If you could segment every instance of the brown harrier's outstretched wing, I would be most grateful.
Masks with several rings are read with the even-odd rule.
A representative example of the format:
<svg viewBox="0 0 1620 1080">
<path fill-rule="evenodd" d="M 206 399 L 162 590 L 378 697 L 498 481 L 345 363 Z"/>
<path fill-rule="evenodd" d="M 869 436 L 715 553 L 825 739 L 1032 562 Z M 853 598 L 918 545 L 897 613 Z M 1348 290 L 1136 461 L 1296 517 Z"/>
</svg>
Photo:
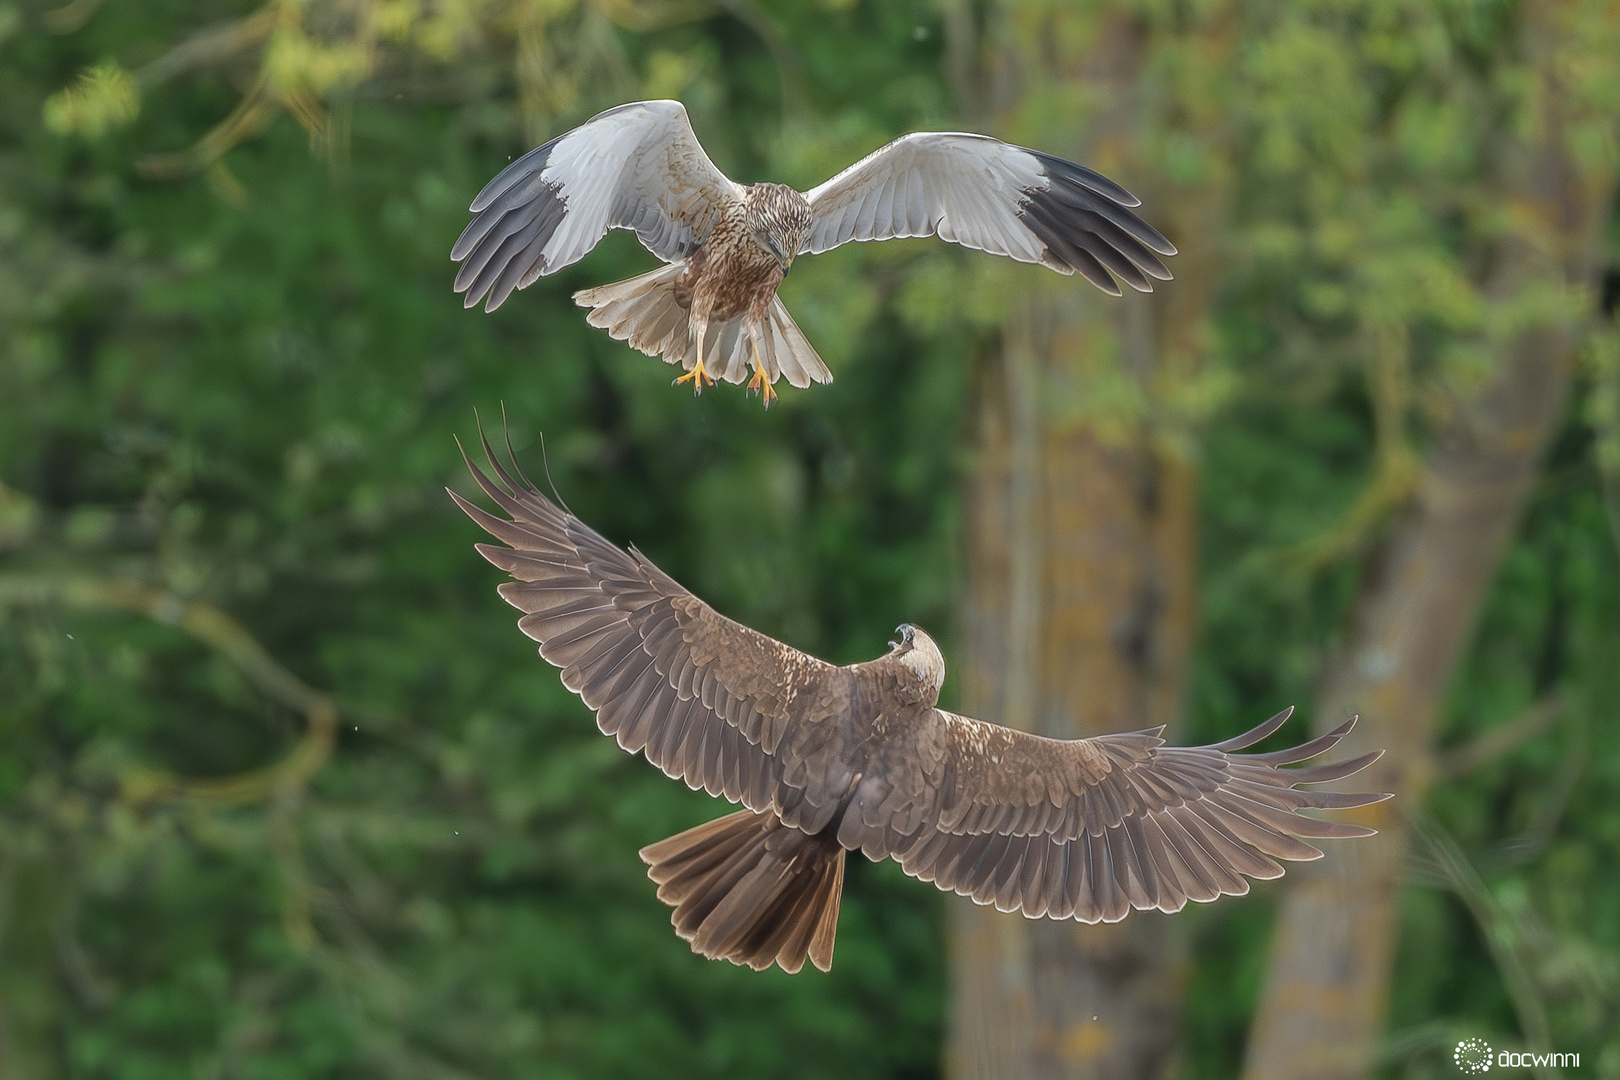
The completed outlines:
<svg viewBox="0 0 1620 1080">
<path fill-rule="evenodd" d="M 1154 730 L 1065 741 L 1049 739 L 936 710 L 933 724 L 918 734 L 914 776 L 896 776 L 865 805 L 844 815 L 862 821 L 861 843 L 869 856 L 891 855 L 911 874 L 946 889 L 1034 917 L 1073 918 L 1084 922 L 1119 921 L 1133 909 L 1177 912 L 1189 899 L 1203 901 L 1248 892 L 1246 878 L 1271 879 L 1284 873 L 1276 859 L 1312 860 L 1322 853 L 1298 838 L 1367 837 L 1373 830 L 1302 816 L 1300 810 L 1363 806 L 1389 797 L 1384 794 L 1347 794 L 1295 790 L 1296 786 L 1343 778 L 1369 765 L 1382 751 L 1336 764 L 1289 770 L 1277 768 L 1318 756 L 1349 732 L 1355 719 L 1319 738 L 1290 749 L 1264 754 L 1236 754 L 1271 734 L 1288 718 L 1291 708 L 1244 735 L 1208 747 L 1167 747 Z"/>
<path fill-rule="evenodd" d="M 467 461 L 481 488 L 514 519 L 507 522 L 449 493 L 480 526 L 509 546 L 476 545 L 481 555 L 517 579 L 499 586 L 501 596 L 524 613 L 518 627 L 540 643 L 540 656 L 562 670 L 562 682 L 597 713 L 598 726 L 630 753 L 641 752 L 668 775 L 759 812 L 774 810 L 787 823 L 815 833 L 829 820 L 851 779 L 839 764 L 838 740 L 847 734 L 836 721 L 846 714 L 854 678 L 849 669 L 829 665 L 720 615 L 639 554 L 621 550 L 527 484 L 519 484 L 488 455 L 506 491 Z"/>
<path fill-rule="evenodd" d="M 1097 173 L 1071 162 L 976 134 L 923 132 L 906 135 L 884 146 L 807 194 L 815 218 L 803 250 L 816 254 L 847 242 L 933 235 L 972 248 L 1046 266 L 1066 275 L 1077 272 L 1107 293 L 1121 295 L 1110 272 L 1141 292 L 1152 292 L 1151 279 L 1168 280 L 1172 277 L 1159 257 L 1177 253 L 1167 239 L 1128 209 L 1140 204 L 1128 191 Z"/>
<path fill-rule="evenodd" d="M 684 107 L 677 101 L 643 101 L 615 107 L 524 155 L 494 178 L 469 206 L 475 216 L 452 248 L 452 259 L 462 263 L 454 290 L 466 293 L 465 306 L 472 307 L 487 295 L 486 311 L 496 310 L 513 291 L 579 260 L 612 228 L 633 229 L 643 245 L 666 262 L 679 261 L 707 233 L 723 200 L 741 198 L 741 189 L 715 167 L 697 141 Z"/>
</svg>

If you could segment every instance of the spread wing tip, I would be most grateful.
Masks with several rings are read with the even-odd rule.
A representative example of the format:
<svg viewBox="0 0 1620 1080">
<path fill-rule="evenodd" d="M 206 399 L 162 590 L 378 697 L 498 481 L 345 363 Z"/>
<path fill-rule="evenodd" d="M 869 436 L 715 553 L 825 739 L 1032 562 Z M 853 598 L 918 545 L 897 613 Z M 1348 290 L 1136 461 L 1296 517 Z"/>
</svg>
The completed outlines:
<svg viewBox="0 0 1620 1080">
<path fill-rule="evenodd" d="M 498 535 L 494 529 L 510 524 L 502 519 L 498 518 L 472 503 L 457 492 L 447 486 L 445 490 L 460 509 L 465 513 L 477 524 L 493 535 Z M 478 544 L 474 546 L 480 549 L 486 545 Z"/>
<path fill-rule="evenodd" d="M 1329 782 L 1353 775 L 1361 771 L 1383 756 L 1384 751 L 1380 749 L 1346 761 L 1300 769 L 1278 769 L 1279 774 L 1287 777 L 1291 786 Z M 1254 758 L 1240 758 L 1244 761 L 1252 761 Z"/>
<path fill-rule="evenodd" d="M 1121 295 L 1116 278 L 1140 293 L 1153 293 L 1153 280 L 1170 281 L 1173 276 L 1159 257 L 1169 245 L 1160 234 L 1130 211 L 1083 188 L 1066 185 L 1061 178 L 1052 177 L 1049 187 L 1026 189 L 1017 214 L 1024 227 L 1044 248 L 1043 264 L 1062 273 L 1077 272 L 1102 291 L 1115 296 Z"/>
<path fill-rule="evenodd" d="M 480 422 L 479 437 L 489 469 L 496 475 L 493 479 L 474 462 L 457 437 L 456 443 L 465 465 L 482 491 L 511 517 L 507 520 L 491 515 L 448 487 L 446 491 L 461 509 L 487 532 L 514 547 L 523 547 L 534 538 L 525 532 L 529 526 L 569 529 L 579 526 L 578 519 L 566 508 L 541 493 L 518 466 L 508 438 L 507 449 L 515 475 L 499 462 Z"/>
<path fill-rule="evenodd" d="M 1260 742 L 1274 733 L 1292 716 L 1295 706 L 1289 705 L 1261 724 L 1244 733 L 1219 743 L 1210 745 L 1209 749 L 1224 752 L 1230 752 L 1244 749 Z"/>
</svg>

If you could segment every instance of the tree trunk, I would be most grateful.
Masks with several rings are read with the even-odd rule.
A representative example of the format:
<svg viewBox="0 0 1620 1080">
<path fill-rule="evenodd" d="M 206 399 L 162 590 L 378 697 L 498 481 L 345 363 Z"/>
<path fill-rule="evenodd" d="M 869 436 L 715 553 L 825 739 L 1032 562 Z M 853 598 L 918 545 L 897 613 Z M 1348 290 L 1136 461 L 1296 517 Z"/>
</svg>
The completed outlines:
<svg viewBox="0 0 1620 1080">
<path fill-rule="evenodd" d="M 1175 722 L 1179 714 L 1194 612 L 1195 486 L 1190 466 L 1156 453 L 1140 436 L 1124 444 L 1103 441 L 1090 424 L 1059 425 L 1041 419 L 1040 384 L 1064 358 L 1050 304 L 1032 304 L 1009 325 L 1003 354 L 986 372 L 977 424 L 978 464 L 967 496 L 968 597 L 965 612 L 964 708 L 970 713 L 1061 738 Z M 1160 1077 L 1174 1069 L 1186 951 L 1160 915 L 1139 913 L 1112 927 L 1028 920 L 963 902 L 953 913 L 953 1006 L 949 1072 L 955 1077 Z"/>
<path fill-rule="evenodd" d="M 1221 168 L 1196 184 L 1171 184 L 1148 162 L 1137 140 L 1147 124 L 1169 124 L 1145 113 L 1169 108 L 1173 95 L 1155 94 L 1145 75 L 1153 33 L 1122 10 L 1080 16 L 1051 10 L 1043 21 L 994 46 L 996 102 L 980 114 L 999 130 L 1085 162 L 1142 189 L 1143 214 L 1188 253 L 1172 261 L 1176 280 L 1150 296 L 1104 297 L 1078 282 L 1028 300 L 1006 323 L 999 355 L 984 367 L 974 434 L 977 459 L 964 499 L 967 576 L 963 704 L 969 714 L 1063 739 L 1157 725 L 1178 727 L 1196 612 L 1196 478 L 1176 416 L 1166 422 L 1157 397 L 1200 371 L 1215 273 Z M 1178 923 L 1156 913 L 1136 913 L 1114 926 L 1026 920 L 961 900 L 952 912 L 952 997 L 946 1073 L 954 1080 L 1047 1077 L 1149 1080 L 1178 1072 L 1188 952 Z M 1085 118 L 1084 132 L 1019 123 L 1020 109 L 1042 116 L 1041 93 L 1067 100 L 1077 92 L 1107 104 Z M 1101 381 L 1124 377 L 1139 396 L 1139 410 L 1099 411 L 1090 391 Z M 1079 53 L 1065 58 L 1047 46 L 1058 40 L 1083 42 Z M 1210 56 L 1224 40 L 1204 25 L 1182 31 L 1205 34 Z M 967 50 L 952 47 L 960 81 Z"/>
<path fill-rule="evenodd" d="M 1561 418 L 1574 365 L 1578 330 L 1574 320 L 1526 328 L 1501 345 L 1493 377 L 1472 398 L 1462 400 L 1423 466 L 1420 487 L 1365 571 L 1346 636 L 1324 676 L 1314 721 L 1326 728 L 1359 711 L 1362 719 L 1344 753 L 1383 747 L 1389 752 L 1355 785 L 1395 792 L 1397 798 L 1350 816 L 1381 831 L 1378 837 L 1337 848 L 1324 861 L 1289 876 L 1246 1064 L 1249 1080 L 1348 1080 L 1369 1074 L 1381 1036 L 1397 937 L 1396 903 L 1408 841 L 1407 814 L 1421 803 L 1430 775 L 1433 728 L 1445 691 L 1532 483 L 1540 454 Z M 1504 305 L 1533 288 L 1581 289 L 1588 281 L 1610 192 L 1606 178 L 1582 177 L 1570 160 L 1560 122 L 1555 76 L 1544 63 L 1541 132 L 1531 143 L 1503 134 L 1507 170 L 1496 204 L 1518 207 L 1534 223 L 1496 249 L 1484 291 L 1494 305 Z"/>
</svg>

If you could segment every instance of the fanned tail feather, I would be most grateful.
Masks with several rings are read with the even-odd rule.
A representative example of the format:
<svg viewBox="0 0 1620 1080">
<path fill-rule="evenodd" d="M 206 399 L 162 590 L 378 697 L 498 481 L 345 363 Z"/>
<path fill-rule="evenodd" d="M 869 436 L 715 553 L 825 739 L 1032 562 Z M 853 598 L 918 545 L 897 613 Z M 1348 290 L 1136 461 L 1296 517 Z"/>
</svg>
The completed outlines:
<svg viewBox="0 0 1620 1080">
<path fill-rule="evenodd" d="M 690 308 L 681 304 L 675 289 L 685 268 L 680 264 L 673 264 L 617 283 L 575 292 L 573 299 L 579 306 L 591 309 L 586 321 L 634 348 L 690 371 L 696 366 L 696 343 L 690 331 Z M 748 376 L 751 364 L 757 358 L 772 383 L 783 376 L 796 388 L 832 381 L 832 374 L 788 314 L 780 299 L 774 298 L 760 327 L 751 330 L 746 314 L 725 321 L 711 320 L 706 334 L 704 364 L 712 378 L 740 385 Z"/>
<path fill-rule="evenodd" d="M 842 887 L 845 851 L 833 838 L 810 835 L 785 825 L 773 814 L 741 810 L 642 849 L 639 856 L 649 864 L 649 877 L 659 885 L 658 898 L 676 909 L 671 918 L 677 932 L 700 955 L 762 970 L 774 962 L 790 973 L 799 972 L 806 958 L 821 971 L 830 970 Z"/>
<path fill-rule="evenodd" d="M 760 350 L 763 358 L 768 352 L 767 375 L 774 381 L 779 371 L 793 387 L 806 388 L 813 382 L 826 384 L 832 382 L 832 374 L 797 326 L 779 298 L 773 298 L 766 317 L 766 326 L 762 328 L 762 336 L 769 344 Z"/>
<path fill-rule="evenodd" d="M 576 292 L 572 298 L 579 306 L 591 309 L 586 320 L 592 325 L 606 330 L 614 339 L 626 341 L 631 347 L 649 355 L 662 356 L 670 363 L 682 363 L 686 371 L 695 366 L 695 350 L 689 331 L 689 309 L 678 302 L 676 286 L 685 267 L 672 264 L 620 282 Z"/>
</svg>

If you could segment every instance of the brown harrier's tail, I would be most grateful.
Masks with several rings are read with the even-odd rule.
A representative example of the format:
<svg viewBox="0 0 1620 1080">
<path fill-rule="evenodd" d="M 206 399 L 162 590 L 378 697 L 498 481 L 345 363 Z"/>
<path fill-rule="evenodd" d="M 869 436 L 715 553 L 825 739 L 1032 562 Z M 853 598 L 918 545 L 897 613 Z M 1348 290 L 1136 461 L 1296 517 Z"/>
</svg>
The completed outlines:
<svg viewBox="0 0 1620 1080">
<path fill-rule="evenodd" d="M 696 343 L 690 331 L 690 300 L 678 286 L 685 267 L 674 263 L 624 281 L 576 292 L 573 299 L 579 306 L 591 309 L 586 321 L 643 352 L 690 371 L 696 366 Z M 747 314 L 726 320 L 712 320 L 708 325 L 704 363 L 711 378 L 741 384 L 757 356 L 772 384 L 782 377 L 798 388 L 832 381 L 832 374 L 788 314 L 780 299 L 774 297 L 760 326 L 751 330 Z"/>
<path fill-rule="evenodd" d="M 761 970 L 774 962 L 790 973 L 799 972 L 807 956 L 820 971 L 830 970 L 842 887 L 845 851 L 832 837 L 813 836 L 784 825 L 774 814 L 741 810 L 642 849 L 639 856 L 650 865 L 649 877 L 660 886 L 657 898 L 675 907 L 671 923 L 698 954 Z"/>
</svg>

